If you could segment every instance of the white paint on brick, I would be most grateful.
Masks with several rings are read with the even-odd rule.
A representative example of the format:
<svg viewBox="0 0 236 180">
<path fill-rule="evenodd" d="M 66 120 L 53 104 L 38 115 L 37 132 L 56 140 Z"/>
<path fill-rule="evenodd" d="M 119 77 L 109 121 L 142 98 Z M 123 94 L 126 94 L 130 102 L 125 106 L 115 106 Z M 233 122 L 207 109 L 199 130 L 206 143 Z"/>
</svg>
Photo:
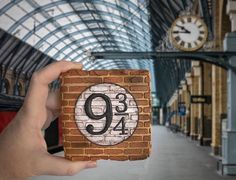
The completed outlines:
<svg viewBox="0 0 236 180">
<path fill-rule="evenodd" d="M 138 108 L 136 103 L 131 94 L 122 87 L 115 84 L 105 83 L 103 84 L 99 84 L 92 86 L 83 92 L 78 99 L 75 109 L 75 118 L 77 126 L 83 135 L 92 142 L 96 144 L 103 145 L 115 145 L 121 142 L 126 139 L 132 135 L 137 125 L 138 121 Z M 86 128 L 90 124 L 94 126 L 94 132 L 98 132 L 105 128 L 106 118 L 104 118 L 97 120 L 93 120 L 88 117 L 84 109 L 84 105 L 87 98 L 94 93 L 100 93 L 104 94 L 110 98 L 112 105 L 112 112 L 113 116 L 111 125 L 105 133 L 101 135 L 93 135 L 89 134 Z M 92 104 L 92 110 L 95 115 L 99 115 L 103 114 L 106 110 L 106 104 L 103 99 L 98 97 L 98 98 L 93 99 Z M 128 108 L 125 113 L 129 113 L 126 115 L 114 115 L 117 113 L 116 106 L 119 106 L 119 109 L 124 109 L 124 105 L 120 101 L 124 100 L 122 96 L 120 96 L 120 99 L 116 99 L 116 95 L 119 93 L 123 93 L 126 94 L 127 98 L 125 102 Z M 124 121 L 125 125 L 125 135 L 121 132 L 122 123 L 117 127 L 118 131 L 114 131 L 114 127 L 119 123 L 122 117 L 125 117 Z"/>
</svg>

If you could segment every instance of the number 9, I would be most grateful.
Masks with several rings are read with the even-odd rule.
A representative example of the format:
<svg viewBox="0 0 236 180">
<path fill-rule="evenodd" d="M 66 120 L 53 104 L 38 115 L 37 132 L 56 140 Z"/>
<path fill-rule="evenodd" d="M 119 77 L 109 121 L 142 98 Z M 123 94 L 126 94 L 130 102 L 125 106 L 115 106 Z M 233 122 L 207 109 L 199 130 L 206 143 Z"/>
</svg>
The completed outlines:
<svg viewBox="0 0 236 180">
<path fill-rule="evenodd" d="M 113 114 L 112 109 L 112 105 L 109 97 L 104 94 L 98 93 L 94 93 L 89 96 L 86 101 L 84 107 L 86 115 L 91 119 L 96 120 L 102 119 L 102 118 L 106 117 L 106 122 L 104 127 L 101 131 L 97 132 L 94 131 L 94 126 L 91 124 L 89 124 L 86 128 L 86 129 L 90 134 L 95 135 L 99 135 L 103 134 L 107 131 L 110 126 L 112 122 Z M 99 115 L 95 115 L 92 110 L 92 103 L 93 99 L 98 98 L 98 97 L 102 98 L 105 101 L 106 105 L 106 110 L 104 114 Z"/>
</svg>

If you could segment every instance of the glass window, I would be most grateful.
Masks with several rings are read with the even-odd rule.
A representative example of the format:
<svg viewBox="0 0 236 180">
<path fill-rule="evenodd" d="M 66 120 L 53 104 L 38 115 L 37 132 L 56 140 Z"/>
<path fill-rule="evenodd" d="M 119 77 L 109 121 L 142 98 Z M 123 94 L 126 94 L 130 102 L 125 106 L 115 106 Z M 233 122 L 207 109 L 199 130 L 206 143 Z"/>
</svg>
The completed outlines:
<svg viewBox="0 0 236 180">
<path fill-rule="evenodd" d="M 57 21 L 60 25 L 64 26 L 62 25 L 68 24 L 71 22 L 67 19 L 69 18 L 64 17 L 57 20 Z"/>
<path fill-rule="evenodd" d="M 7 79 L 3 79 L 2 83 L 1 92 L 1 93 L 6 94 L 10 93 L 9 92 L 9 83 Z"/>
<path fill-rule="evenodd" d="M 1 28 L 5 29 L 7 31 L 15 22 L 13 19 L 8 16 L 4 14 L 1 16 L 1 19 L 0 24 Z"/>
<path fill-rule="evenodd" d="M 49 34 L 50 32 L 46 29 L 44 28 L 42 28 L 37 31 L 36 32 L 37 35 L 41 37 L 43 37 Z"/>
<path fill-rule="evenodd" d="M 3 1 L 4 0 L 0 1 L 0 8 L 2 8 L 7 5 L 7 4 L 11 2 L 11 0 L 5 0 Z"/>
<path fill-rule="evenodd" d="M 29 12 L 33 11 L 35 9 L 30 5 L 29 5 L 27 1 L 20 1 L 19 4 L 20 7 L 26 11 Z"/>
<path fill-rule="evenodd" d="M 57 49 L 61 49 L 66 46 L 63 42 L 61 42 L 57 45 L 56 46 Z"/>
<path fill-rule="evenodd" d="M 17 84 L 14 85 L 14 95 L 17 96 L 21 96 L 22 86 L 18 81 Z"/>
<path fill-rule="evenodd" d="M 7 12 L 7 14 L 13 18 L 17 21 L 22 17 L 26 15 L 26 14 L 23 10 L 16 6 L 12 6 Z"/>
</svg>

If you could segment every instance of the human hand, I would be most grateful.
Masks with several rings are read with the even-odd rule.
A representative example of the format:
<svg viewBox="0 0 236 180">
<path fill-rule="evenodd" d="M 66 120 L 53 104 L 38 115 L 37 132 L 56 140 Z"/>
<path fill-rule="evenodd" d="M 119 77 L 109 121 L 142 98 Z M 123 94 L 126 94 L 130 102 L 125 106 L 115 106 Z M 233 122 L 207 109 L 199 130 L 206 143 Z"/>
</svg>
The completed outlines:
<svg viewBox="0 0 236 180">
<path fill-rule="evenodd" d="M 76 64 L 71 62 L 61 61 L 49 65 L 33 75 L 31 81 L 24 103 L 16 116 L 3 132 L 0 136 L 0 179 L 23 179 L 34 176 L 43 175 L 73 175 L 86 168 L 91 168 L 96 166 L 96 162 L 72 162 L 61 157 L 50 155 L 47 151 L 47 147 L 41 131 L 42 128 L 48 126 L 52 117 L 54 117 L 58 111 L 57 95 L 49 93 L 49 85 L 53 80 L 57 79 L 61 72 L 65 72 L 71 69 L 82 68 L 82 64 Z"/>
</svg>

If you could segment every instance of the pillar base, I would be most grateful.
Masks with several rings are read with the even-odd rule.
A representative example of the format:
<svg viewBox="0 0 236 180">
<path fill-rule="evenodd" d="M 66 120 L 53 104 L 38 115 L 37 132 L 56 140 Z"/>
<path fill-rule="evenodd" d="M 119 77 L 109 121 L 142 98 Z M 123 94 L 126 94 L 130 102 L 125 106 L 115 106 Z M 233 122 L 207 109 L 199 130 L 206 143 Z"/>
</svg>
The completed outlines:
<svg viewBox="0 0 236 180">
<path fill-rule="evenodd" d="M 223 170 L 224 174 L 231 175 L 236 175 L 236 142 L 235 144 L 236 136 L 236 131 L 231 131 L 227 130 L 229 131 L 223 132 L 222 143 L 223 147 L 222 148 L 222 160 Z"/>
<path fill-rule="evenodd" d="M 185 131 L 184 133 L 186 137 L 187 135 L 187 137 L 190 136 L 190 132 Z"/>
<path fill-rule="evenodd" d="M 193 140 L 198 140 L 198 135 L 197 134 L 193 135 L 194 134 L 190 135 L 190 138 Z"/>
<path fill-rule="evenodd" d="M 221 150 L 222 152 L 221 147 L 217 146 L 212 146 L 212 154 L 215 156 L 221 156 L 222 153 Z"/>
<path fill-rule="evenodd" d="M 205 137 L 199 139 L 199 144 L 202 146 L 210 146 L 212 141 L 212 139 L 210 138 L 203 138 Z"/>
</svg>

